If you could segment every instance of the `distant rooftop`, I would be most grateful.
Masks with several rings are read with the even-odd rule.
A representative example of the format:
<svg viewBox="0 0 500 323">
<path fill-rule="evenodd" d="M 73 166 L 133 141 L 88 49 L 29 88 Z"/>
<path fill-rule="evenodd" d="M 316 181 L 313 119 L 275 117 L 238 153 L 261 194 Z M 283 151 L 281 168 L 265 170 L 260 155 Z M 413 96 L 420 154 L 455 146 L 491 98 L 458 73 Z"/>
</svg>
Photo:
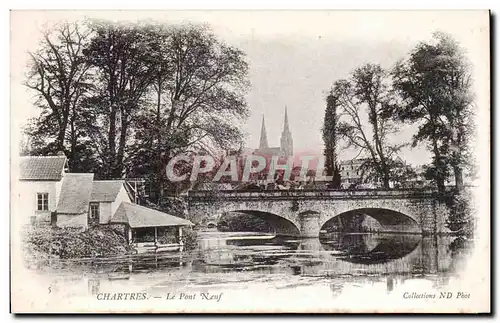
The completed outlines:
<svg viewBox="0 0 500 323">
<path fill-rule="evenodd" d="M 340 161 L 340 165 L 355 164 L 359 164 L 370 160 L 370 158 L 356 158 L 358 159 L 353 159 Z"/>
<path fill-rule="evenodd" d="M 267 155 L 271 156 L 276 155 L 280 155 L 281 151 L 281 148 L 279 147 L 268 147 L 266 148 L 259 148 L 255 150 L 254 150 L 253 154 L 256 155 Z"/>
<path fill-rule="evenodd" d="M 24 156 L 20 158 L 20 173 L 19 180 L 31 180 L 33 181 L 38 180 L 53 181 L 57 181 L 61 180 L 64 169 L 66 165 L 66 156 Z"/>
</svg>

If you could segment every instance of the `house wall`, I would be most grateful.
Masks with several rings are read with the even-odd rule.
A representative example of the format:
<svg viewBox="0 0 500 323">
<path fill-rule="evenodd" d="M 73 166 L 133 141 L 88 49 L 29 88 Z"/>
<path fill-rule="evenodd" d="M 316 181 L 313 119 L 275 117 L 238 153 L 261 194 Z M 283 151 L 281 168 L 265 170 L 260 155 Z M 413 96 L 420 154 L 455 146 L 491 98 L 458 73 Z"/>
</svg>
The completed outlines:
<svg viewBox="0 0 500 323">
<path fill-rule="evenodd" d="M 102 224 L 108 224 L 114 212 L 110 211 L 112 210 L 112 203 L 110 202 L 100 202 L 99 205 L 99 223 Z"/>
<path fill-rule="evenodd" d="M 111 208 L 110 217 L 114 214 L 121 203 L 122 202 L 127 202 L 131 203 L 132 202 L 123 184 L 114 202 L 111 203 Z"/>
<path fill-rule="evenodd" d="M 132 202 L 124 186 L 122 186 L 116 197 L 115 201 L 111 202 L 99 202 L 99 224 L 107 224 L 115 213 L 122 201 L 123 202 Z"/>
<path fill-rule="evenodd" d="M 83 213 L 81 214 L 57 214 L 57 226 L 61 228 L 65 228 L 69 227 L 74 228 L 78 228 L 87 229 L 88 227 L 88 213 Z"/>
<path fill-rule="evenodd" d="M 342 182 L 347 182 L 359 180 L 361 177 L 361 173 L 360 169 L 361 163 L 347 163 L 345 164 L 341 164 L 340 167 L 340 173 Z"/>
<path fill-rule="evenodd" d="M 55 184 L 56 200 L 55 206 L 54 209 L 56 208 L 59 200 L 59 198 L 61 194 L 62 184 L 62 179 L 61 181 L 57 181 Z"/>
<path fill-rule="evenodd" d="M 19 215 L 23 224 L 29 223 L 32 216 L 36 216 L 36 221 L 46 222 L 50 222 L 50 213 L 56 209 L 61 189 L 62 181 L 18 181 L 16 188 L 17 205 L 15 209 L 20 211 L 14 213 Z M 37 193 L 49 193 L 49 211 L 37 211 Z"/>
</svg>

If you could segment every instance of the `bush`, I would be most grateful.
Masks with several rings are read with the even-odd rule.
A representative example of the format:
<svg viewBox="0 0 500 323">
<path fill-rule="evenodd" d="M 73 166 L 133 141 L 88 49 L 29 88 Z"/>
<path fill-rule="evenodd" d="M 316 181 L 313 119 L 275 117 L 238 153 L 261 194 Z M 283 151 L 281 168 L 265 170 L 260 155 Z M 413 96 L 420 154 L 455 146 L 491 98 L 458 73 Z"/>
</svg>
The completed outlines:
<svg viewBox="0 0 500 323">
<path fill-rule="evenodd" d="M 182 232 L 183 234 L 183 238 L 184 246 L 185 250 L 193 250 L 197 247 L 198 243 L 198 239 L 197 232 L 190 228 L 186 227 L 187 228 L 183 228 Z"/>
<path fill-rule="evenodd" d="M 52 228 L 48 227 L 37 227 L 29 228 L 23 235 L 23 246 L 26 256 L 36 259 L 47 258 L 50 256 L 63 259 L 78 258 L 88 258 L 105 257 L 121 255 L 128 253 L 130 249 L 124 235 L 114 228 L 103 226 L 98 226 L 82 232 L 81 230 L 70 228 Z"/>
<path fill-rule="evenodd" d="M 223 215 L 220 219 L 218 223 L 218 228 L 220 231 L 241 232 L 272 232 L 274 231 L 273 227 L 264 220 L 260 219 L 259 217 L 241 213 L 229 213 Z"/>
<path fill-rule="evenodd" d="M 187 208 L 186 203 L 182 200 L 178 198 L 168 197 L 164 197 L 159 204 L 156 204 L 146 200 L 144 206 L 166 213 L 172 215 L 182 218 L 186 218 L 187 212 Z"/>
<path fill-rule="evenodd" d="M 463 191 L 462 192 L 454 194 L 448 198 L 447 203 L 450 213 L 446 222 L 447 227 L 455 234 L 459 235 L 472 236 L 474 232 L 474 227 L 473 210 L 471 204 L 472 200 L 470 195 L 467 192 Z"/>
</svg>

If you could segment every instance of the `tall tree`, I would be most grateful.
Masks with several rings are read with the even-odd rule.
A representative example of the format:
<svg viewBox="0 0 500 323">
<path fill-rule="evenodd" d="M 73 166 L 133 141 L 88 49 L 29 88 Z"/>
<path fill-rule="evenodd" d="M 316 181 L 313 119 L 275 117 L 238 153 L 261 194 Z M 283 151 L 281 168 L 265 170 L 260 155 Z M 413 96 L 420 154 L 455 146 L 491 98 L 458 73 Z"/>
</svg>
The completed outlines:
<svg viewBox="0 0 500 323">
<path fill-rule="evenodd" d="M 337 98 L 333 95 L 329 94 L 326 99 L 327 103 L 323 124 L 322 131 L 322 135 L 325 147 L 324 151 L 325 159 L 325 168 L 327 172 L 327 175 L 332 176 L 334 169 L 337 164 L 336 145 L 336 128 L 338 119 L 336 111 Z"/>
<path fill-rule="evenodd" d="M 143 118 L 149 121 L 153 115 L 155 122 L 139 122 L 135 137 L 135 149 L 143 151 L 153 161 L 145 172 L 154 172 L 160 195 L 166 182 L 164 169 L 168 162 L 176 153 L 196 150 L 214 154 L 217 149 L 227 150 L 240 144 L 242 136 L 237 122 L 248 115 L 248 111 L 244 97 L 248 86 L 247 76 L 248 68 L 242 51 L 219 41 L 209 29 L 202 25 L 178 25 L 167 28 L 153 27 L 148 29 L 154 39 L 153 46 L 160 53 L 154 57 L 153 65 L 156 69 L 154 88 L 156 105 L 141 112 Z"/>
<path fill-rule="evenodd" d="M 338 100 L 339 114 L 338 135 L 345 140 L 348 147 L 357 149 L 360 154 L 366 154 L 370 157 L 361 167 L 364 174 L 381 180 L 385 188 L 389 188 L 391 175 L 394 170 L 396 154 L 405 144 L 391 144 L 388 136 L 398 130 L 394 123 L 388 118 L 387 109 L 392 100 L 390 94 L 386 72 L 379 65 L 367 64 L 353 71 L 349 80 L 339 80 L 334 85 L 332 93 Z"/>
<path fill-rule="evenodd" d="M 243 52 L 218 40 L 210 29 L 202 25 L 182 25 L 162 26 L 151 24 L 127 25 L 102 21 L 91 21 L 84 24 L 67 25 L 59 31 L 60 37 L 55 41 L 47 34 L 39 51 L 32 54 L 32 70 L 25 85 L 39 92 L 36 103 L 43 111 L 29 129 L 29 141 L 39 155 L 64 150 L 74 159 L 72 171 L 94 171 L 99 178 L 115 178 L 124 176 L 150 176 L 161 191 L 165 183 L 165 166 L 176 153 L 185 152 L 192 154 L 201 151 L 215 155 L 221 150 L 228 150 L 241 144 L 242 135 L 239 124 L 249 114 L 244 96 L 248 88 L 248 67 Z"/>
<path fill-rule="evenodd" d="M 327 105 L 324 118 L 322 130 L 322 135 L 325 147 L 324 151 L 325 159 L 325 168 L 328 176 L 332 176 L 332 183 L 334 188 L 340 187 L 340 174 L 338 165 L 337 150 L 337 130 L 338 118 L 337 111 L 338 98 L 331 93 L 326 97 Z"/>
<path fill-rule="evenodd" d="M 89 63 L 83 53 L 89 39 L 90 32 L 76 23 L 64 23 L 52 30 L 45 33 L 38 50 L 30 54 L 30 67 L 25 85 L 37 93 L 35 104 L 41 109 L 40 116 L 34 119 L 29 126 L 27 131 L 31 138 L 31 154 L 53 154 L 60 151 L 64 151 L 68 157 L 70 170 L 77 170 L 82 148 L 78 141 L 84 134 L 77 129 L 76 125 L 81 119 L 81 101 L 89 92 L 91 85 L 89 78 Z"/>
<path fill-rule="evenodd" d="M 461 188 L 463 184 L 463 168 L 469 166 L 470 156 L 470 140 L 473 129 L 473 96 L 471 92 L 471 77 L 469 65 L 459 44 L 449 36 L 441 33 L 434 33 L 432 42 L 423 42 L 417 45 L 406 60 L 400 62 L 393 70 L 394 86 L 402 99 L 400 104 L 394 107 L 394 116 L 404 122 L 417 122 L 421 125 L 414 137 L 414 144 L 421 142 L 427 143 L 433 153 L 433 163 L 426 171 L 435 181 L 440 192 L 444 192 L 445 182 L 451 170 L 454 172 L 457 188 Z"/>
<path fill-rule="evenodd" d="M 140 108 L 141 103 L 153 80 L 154 70 L 151 59 L 149 38 L 145 34 L 142 29 L 134 26 L 93 21 L 89 25 L 95 34 L 85 52 L 87 59 L 91 62 L 95 69 L 101 91 L 95 94 L 92 99 L 88 101 L 88 105 L 94 109 L 94 114 L 98 117 L 96 121 L 102 131 L 93 131 L 94 141 L 102 161 L 104 177 L 117 178 L 122 177 L 124 170 L 124 162 L 128 140 L 131 130 L 131 126 Z"/>
</svg>

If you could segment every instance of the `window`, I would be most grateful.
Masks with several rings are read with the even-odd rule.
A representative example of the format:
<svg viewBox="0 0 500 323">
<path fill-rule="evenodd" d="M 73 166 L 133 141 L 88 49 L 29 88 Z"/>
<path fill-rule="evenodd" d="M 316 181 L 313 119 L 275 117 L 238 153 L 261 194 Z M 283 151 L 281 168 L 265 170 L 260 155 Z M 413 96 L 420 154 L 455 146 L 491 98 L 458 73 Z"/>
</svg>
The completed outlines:
<svg viewBox="0 0 500 323">
<path fill-rule="evenodd" d="M 90 219 L 94 219 L 95 220 L 99 219 L 99 203 L 90 203 Z"/>
<path fill-rule="evenodd" d="M 37 193 L 37 210 L 40 211 L 48 211 L 48 193 Z"/>
<path fill-rule="evenodd" d="M 349 172 L 347 172 L 347 176 L 349 176 Z"/>
</svg>

